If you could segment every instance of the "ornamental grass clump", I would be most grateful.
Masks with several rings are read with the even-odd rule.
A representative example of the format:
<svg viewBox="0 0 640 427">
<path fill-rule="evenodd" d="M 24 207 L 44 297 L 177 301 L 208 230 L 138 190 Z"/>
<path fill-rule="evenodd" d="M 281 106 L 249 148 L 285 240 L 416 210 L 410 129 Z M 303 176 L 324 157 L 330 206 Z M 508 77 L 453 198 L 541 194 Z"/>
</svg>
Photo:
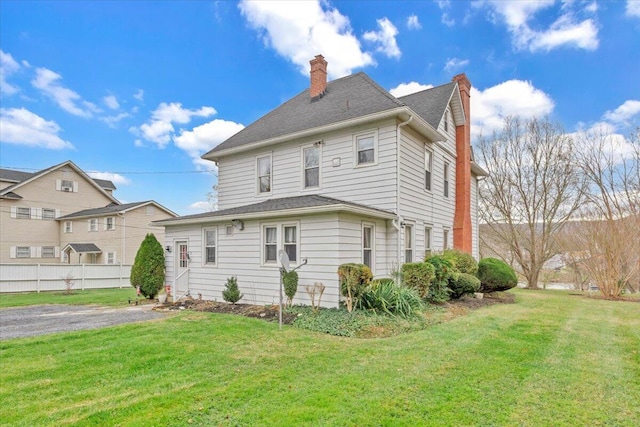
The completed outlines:
<svg viewBox="0 0 640 427">
<path fill-rule="evenodd" d="M 404 286 L 399 286 L 391 279 L 373 280 L 365 289 L 359 299 L 357 308 L 367 310 L 372 310 L 377 312 L 406 318 L 414 315 L 422 309 L 422 300 L 417 290 Z"/>
</svg>

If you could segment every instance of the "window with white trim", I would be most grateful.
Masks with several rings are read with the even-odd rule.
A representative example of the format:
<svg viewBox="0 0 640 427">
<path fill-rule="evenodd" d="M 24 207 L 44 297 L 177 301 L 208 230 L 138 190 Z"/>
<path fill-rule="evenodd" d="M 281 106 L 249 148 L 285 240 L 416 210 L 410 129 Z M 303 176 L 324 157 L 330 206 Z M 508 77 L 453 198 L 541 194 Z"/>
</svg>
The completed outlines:
<svg viewBox="0 0 640 427">
<path fill-rule="evenodd" d="M 105 220 L 105 230 L 110 231 L 115 230 L 115 217 L 106 217 Z"/>
<path fill-rule="evenodd" d="M 217 228 L 208 228 L 204 230 L 205 257 L 204 260 L 206 265 L 216 265 L 217 253 Z"/>
<path fill-rule="evenodd" d="M 21 219 L 30 219 L 31 217 L 31 209 L 28 207 L 16 207 L 16 218 Z"/>
<path fill-rule="evenodd" d="M 97 218 L 93 218 L 88 220 L 88 231 L 91 232 L 97 232 L 98 230 L 98 220 Z"/>
<path fill-rule="evenodd" d="M 62 180 L 61 183 L 61 191 L 69 192 L 73 192 L 74 186 L 74 185 L 73 181 L 67 180 Z"/>
<path fill-rule="evenodd" d="M 56 215 L 56 213 L 55 209 L 47 208 L 43 208 L 42 211 L 42 218 L 45 219 L 49 220 L 50 219 L 55 219 Z"/>
<path fill-rule="evenodd" d="M 44 246 L 42 247 L 41 248 L 41 257 L 44 258 L 55 258 L 55 247 L 53 246 Z"/>
<path fill-rule="evenodd" d="M 277 226 L 265 226 L 263 229 L 263 242 L 264 246 L 263 253 L 263 263 L 276 263 L 277 259 Z"/>
<path fill-rule="evenodd" d="M 297 247 L 298 249 L 297 240 L 297 226 L 293 225 L 283 225 L 283 249 L 287 254 L 291 262 L 297 262 Z"/>
<path fill-rule="evenodd" d="M 449 110 L 447 109 L 444 114 L 444 128 L 445 132 L 448 132 L 449 130 Z"/>
<path fill-rule="evenodd" d="M 445 250 L 449 249 L 449 229 L 443 229 L 443 250 Z"/>
<path fill-rule="evenodd" d="M 304 188 L 320 187 L 320 146 L 314 146 L 303 149 L 303 162 L 304 184 Z"/>
<path fill-rule="evenodd" d="M 362 254 L 363 264 L 366 265 L 373 271 L 373 254 L 374 248 L 373 244 L 374 238 L 374 226 L 371 224 L 363 224 L 362 231 Z"/>
<path fill-rule="evenodd" d="M 413 225 L 405 225 L 404 247 L 405 253 L 405 263 L 413 262 Z"/>
<path fill-rule="evenodd" d="M 356 166 L 375 164 L 377 159 L 376 147 L 377 143 L 376 132 L 369 132 L 353 136 L 356 154 Z"/>
<path fill-rule="evenodd" d="M 433 154 L 430 150 L 425 148 L 425 188 L 427 191 L 431 191 L 432 185 L 432 178 L 433 158 Z"/>
<path fill-rule="evenodd" d="M 444 192 L 443 190 L 444 197 L 449 197 L 449 174 L 450 166 L 449 162 L 445 162 L 444 165 Z"/>
<path fill-rule="evenodd" d="M 72 221 L 65 221 L 64 226 L 64 233 L 72 233 Z"/>
<path fill-rule="evenodd" d="M 425 227 L 425 257 L 431 256 L 432 252 L 432 227 L 428 226 L 430 227 Z"/>
<path fill-rule="evenodd" d="M 271 180 L 272 174 L 272 158 L 270 154 L 266 156 L 258 157 L 257 160 L 257 179 L 258 193 L 270 193 L 272 184 Z"/>
<path fill-rule="evenodd" d="M 114 252 L 107 252 L 106 263 L 111 265 L 116 263 L 116 253 Z"/>
<path fill-rule="evenodd" d="M 31 248 L 28 246 L 17 246 L 16 249 L 16 258 L 30 258 L 31 256 Z"/>
</svg>

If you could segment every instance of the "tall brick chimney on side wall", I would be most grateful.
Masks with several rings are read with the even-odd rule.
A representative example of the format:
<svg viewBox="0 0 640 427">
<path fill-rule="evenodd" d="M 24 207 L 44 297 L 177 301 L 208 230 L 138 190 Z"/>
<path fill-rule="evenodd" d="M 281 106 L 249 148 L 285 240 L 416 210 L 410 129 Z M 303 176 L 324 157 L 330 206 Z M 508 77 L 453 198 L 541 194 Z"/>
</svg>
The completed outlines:
<svg viewBox="0 0 640 427">
<path fill-rule="evenodd" d="M 322 96 L 326 90 L 327 82 L 327 62 L 322 55 L 316 55 L 315 58 L 310 61 L 310 98 L 313 99 Z"/>
<path fill-rule="evenodd" d="M 456 195 L 453 235 L 455 248 L 464 252 L 471 254 L 473 249 L 472 244 L 471 198 L 471 156 L 470 133 L 470 97 L 471 83 L 464 73 L 455 76 L 452 80 L 457 82 L 461 97 L 462 105 L 465 115 L 465 123 L 456 127 L 456 174 L 455 197 Z"/>
</svg>

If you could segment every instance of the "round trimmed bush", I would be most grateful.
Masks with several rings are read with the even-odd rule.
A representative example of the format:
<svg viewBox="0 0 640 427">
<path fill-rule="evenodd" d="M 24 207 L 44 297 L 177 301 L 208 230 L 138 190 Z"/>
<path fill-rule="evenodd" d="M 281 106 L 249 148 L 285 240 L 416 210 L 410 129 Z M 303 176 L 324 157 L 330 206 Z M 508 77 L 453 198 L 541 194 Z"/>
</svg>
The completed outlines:
<svg viewBox="0 0 640 427">
<path fill-rule="evenodd" d="M 455 249 L 448 249 L 442 252 L 442 257 L 452 262 L 454 267 L 461 273 L 467 273 L 465 274 L 475 275 L 478 270 L 478 263 L 473 256 L 465 252 Z"/>
<path fill-rule="evenodd" d="M 479 261 L 477 277 L 481 280 L 480 290 L 483 292 L 491 292 L 504 291 L 513 288 L 517 285 L 517 277 L 513 268 L 504 262 L 496 258 L 485 258 Z"/>
<path fill-rule="evenodd" d="M 431 263 L 406 263 L 402 265 L 401 269 L 403 277 L 403 284 L 408 287 L 417 290 L 422 299 L 426 297 L 428 293 L 430 284 L 431 284 L 435 277 L 435 268 Z"/>
<path fill-rule="evenodd" d="M 464 273 L 459 273 L 458 277 L 454 280 L 450 280 L 448 283 L 449 288 L 451 292 L 450 295 L 451 298 L 456 299 L 460 298 L 464 295 L 468 294 L 472 294 L 476 292 L 480 289 L 481 284 L 480 280 L 476 277 L 470 274 Z"/>
</svg>

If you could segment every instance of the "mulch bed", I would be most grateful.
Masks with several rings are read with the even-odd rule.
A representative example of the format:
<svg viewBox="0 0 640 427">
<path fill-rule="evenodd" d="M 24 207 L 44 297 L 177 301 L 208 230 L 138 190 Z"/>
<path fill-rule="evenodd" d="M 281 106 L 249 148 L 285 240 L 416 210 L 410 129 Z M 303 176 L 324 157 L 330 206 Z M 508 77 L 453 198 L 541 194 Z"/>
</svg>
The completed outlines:
<svg viewBox="0 0 640 427">
<path fill-rule="evenodd" d="M 274 322 L 279 322 L 279 305 L 273 305 L 264 306 L 247 304 L 231 304 L 224 302 L 218 302 L 188 298 L 179 302 L 166 304 L 160 309 L 177 310 L 181 310 L 188 309 L 203 312 L 211 312 L 227 314 L 234 314 Z M 484 295 L 483 299 L 478 299 L 471 296 L 465 296 L 457 300 L 452 300 L 442 305 L 453 316 L 461 315 L 471 310 L 496 304 L 514 303 L 515 299 L 514 295 L 509 293 L 498 292 Z M 297 315 L 292 313 L 283 313 L 283 324 L 290 324 L 296 319 Z"/>
</svg>

